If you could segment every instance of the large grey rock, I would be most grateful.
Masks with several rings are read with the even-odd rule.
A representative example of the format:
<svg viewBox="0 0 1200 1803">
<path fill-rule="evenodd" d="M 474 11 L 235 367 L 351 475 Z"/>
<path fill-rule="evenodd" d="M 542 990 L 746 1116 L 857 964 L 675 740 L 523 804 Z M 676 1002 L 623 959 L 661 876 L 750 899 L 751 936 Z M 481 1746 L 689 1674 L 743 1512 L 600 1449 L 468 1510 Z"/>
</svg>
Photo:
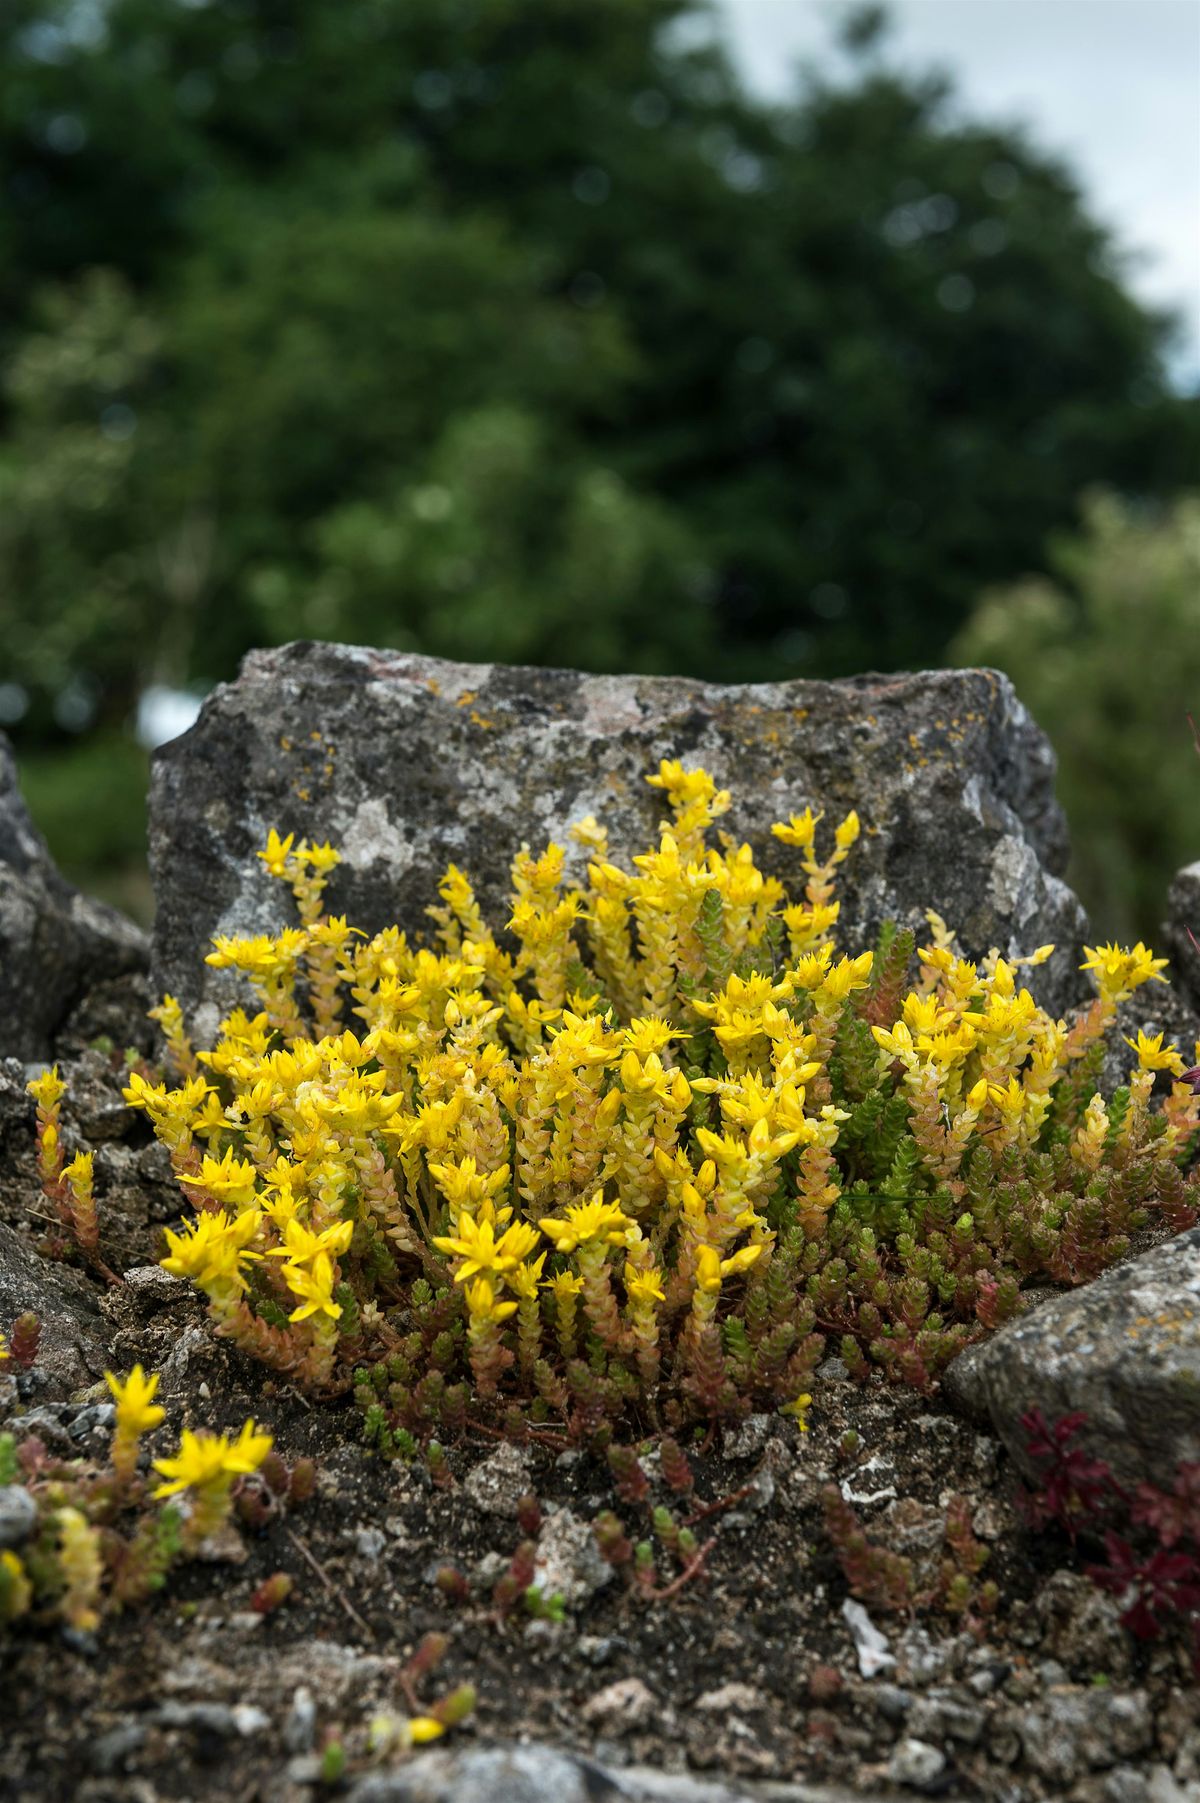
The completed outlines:
<svg viewBox="0 0 1200 1803">
<path fill-rule="evenodd" d="M 21 1545 L 30 1538 L 36 1528 L 38 1517 L 37 1503 L 29 1491 L 17 1484 L 0 1485 L 0 1551 Z"/>
<path fill-rule="evenodd" d="M 106 980 L 145 967 L 148 955 L 147 935 L 117 911 L 75 890 L 58 871 L 42 838 L 34 826 L 19 790 L 15 760 L 8 739 L 0 732 L 0 1055 L 38 1061 L 52 1055 L 56 1031 L 87 992 Z"/>
<path fill-rule="evenodd" d="M 420 932 L 445 864 L 452 859 L 473 875 L 489 920 L 505 920 L 511 858 L 524 839 L 536 848 L 591 812 L 604 821 L 618 858 L 645 847 L 664 812 L 662 796 L 643 781 L 664 756 L 704 765 L 735 794 L 727 825 L 752 844 L 765 867 L 799 883 L 796 855 L 770 836 L 771 823 L 811 803 L 837 817 L 855 805 L 866 828 L 841 882 L 843 941 L 858 945 L 888 917 L 925 929 L 924 909 L 941 911 L 970 952 L 1027 950 L 1052 939 L 1061 949 L 1039 975 L 1039 993 L 1060 1009 L 1081 993 L 1077 947 L 1086 927 L 1078 901 L 1059 878 L 1068 851 L 1050 747 L 1001 674 L 975 670 L 726 688 L 683 679 L 590 676 L 562 671 L 462 665 L 381 650 L 302 643 L 249 655 L 237 681 L 211 694 L 194 728 L 156 754 L 150 804 L 151 861 L 156 891 L 154 983 L 181 998 L 204 1038 L 241 991 L 235 979 L 202 963 L 212 935 L 260 932 L 287 923 L 291 899 L 254 858 L 269 828 L 337 843 L 345 859 L 329 890 L 330 907 L 370 931 L 393 921 Z"/>
<path fill-rule="evenodd" d="M 1178 871 L 1168 892 L 1167 917 L 1162 930 L 1163 948 L 1172 960 L 1177 985 L 1194 1009 L 1200 1012 L 1200 882 L 1200 859 Z"/>
<path fill-rule="evenodd" d="M 373 1773 L 358 1780 L 348 1793 L 348 1803 L 872 1803 L 886 1803 L 881 1789 L 867 1795 L 849 1787 L 803 1782 L 762 1782 L 661 1772 L 637 1766 L 612 1767 L 571 1752 L 536 1743 L 520 1745 L 437 1749 L 419 1754 L 395 1770 Z"/>
<path fill-rule="evenodd" d="M 1086 1690 L 1063 1690 L 1052 1692 L 1041 1707 L 1023 1710 L 1018 1728 L 1027 1764 L 1047 1781 L 1064 1787 L 1084 1772 L 1111 1767 L 1120 1760 L 1142 1753 L 1153 1741 L 1153 1718 L 1145 1692 L 1120 1693 L 1103 1686 Z"/>
<path fill-rule="evenodd" d="M 1049 1421 L 1075 1410 L 1085 1410 L 1089 1423 L 1080 1443 L 1107 1460 L 1122 1480 L 1168 1484 L 1178 1462 L 1200 1460 L 1200 1227 L 1194 1228 L 1109 1271 L 1081 1289 L 1050 1299 L 958 1357 L 947 1370 L 943 1385 L 949 1398 L 971 1414 L 989 1418 L 1025 1476 L 1037 1475 L 1027 1456 L 1019 1417 L 1036 1405 Z"/>
</svg>

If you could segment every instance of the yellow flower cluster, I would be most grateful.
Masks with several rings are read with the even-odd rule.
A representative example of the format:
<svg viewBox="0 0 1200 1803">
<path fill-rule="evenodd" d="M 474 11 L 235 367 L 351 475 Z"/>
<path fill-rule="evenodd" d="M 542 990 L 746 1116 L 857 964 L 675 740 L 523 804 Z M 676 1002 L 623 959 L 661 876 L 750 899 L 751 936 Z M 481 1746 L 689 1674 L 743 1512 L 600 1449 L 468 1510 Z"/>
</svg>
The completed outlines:
<svg viewBox="0 0 1200 1803">
<path fill-rule="evenodd" d="M 263 1006 L 230 1013 L 213 1048 L 193 1053 L 170 997 L 159 1012 L 180 1079 L 176 1088 L 131 1077 L 126 1099 L 149 1114 L 196 1212 L 168 1241 L 164 1267 L 204 1289 L 219 1330 L 262 1359 L 318 1387 L 398 1347 L 414 1282 L 452 1302 L 477 1395 L 492 1397 L 513 1365 L 547 1397 L 573 1358 L 598 1348 L 652 1393 L 667 1371 L 705 1370 L 706 1395 L 716 1395 L 725 1297 L 768 1279 L 782 1232 L 816 1243 L 846 1191 L 838 1138 L 849 1115 L 832 1080 L 839 1034 L 877 998 L 873 953 L 838 953 L 836 874 L 860 835 L 856 813 L 837 823 L 828 857 L 817 855 L 821 816 L 806 809 L 773 830 L 800 858 L 804 893 L 795 900 L 727 833 L 717 851 L 707 837 L 731 799 L 707 773 L 666 761 L 649 780 L 671 806 L 657 845 L 624 870 L 610 860 L 604 828 L 589 818 L 572 829 L 586 862 L 586 883 L 570 883 L 565 847 L 518 853 L 505 944 L 487 928 L 468 877 L 452 865 L 440 885 L 432 947 L 393 927 L 366 938 L 320 908 L 337 852 L 271 834 L 260 857 L 268 874 L 292 885 L 302 923 L 275 936 L 218 940 L 209 963 L 248 977 Z M 1034 1148 L 1043 1136 L 1057 1086 L 1108 1030 L 1120 1002 L 1162 968 L 1144 947 L 1087 949 L 1098 999 L 1073 1027 L 1045 1013 L 1018 977 L 1048 957 L 964 959 L 935 914 L 918 984 L 873 1030 L 878 1080 L 898 1083 L 927 1182 L 954 1184 L 972 1146 Z M 1139 1035 L 1132 1103 L 1120 1127 L 1131 1143 L 1144 1128 L 1155 1070 L 1183 1071 L 1179 1054 Z M 1181 1144 L 1200 1122 L 1191 1088 L 1177 1082 L 1168 1105 L 1170 1144 Z M 804 1419 L 804 1369 L 779 1360 L 778 1394 Z M 1087 1164 L 1108 1130 L 1095 1112 L 1076 1127 L 1074 1154 Z M 441 1371 L 453 1366 L 452 1337 L 439 1355 Z"/>
</svg>

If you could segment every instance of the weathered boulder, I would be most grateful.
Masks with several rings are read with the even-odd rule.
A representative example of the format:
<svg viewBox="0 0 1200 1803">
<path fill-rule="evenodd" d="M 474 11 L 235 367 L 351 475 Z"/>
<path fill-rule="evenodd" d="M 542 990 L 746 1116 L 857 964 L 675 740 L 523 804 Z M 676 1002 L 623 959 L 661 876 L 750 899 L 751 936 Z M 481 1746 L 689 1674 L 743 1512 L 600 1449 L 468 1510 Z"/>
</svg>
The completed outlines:
<svg viewBox="0 0 1200 1803">
<path fill-rule="evenodd" d="M 148 956 L 147 936 L 121 913 L 75 890 L 59 872 L 28 813 L 19 788 L 15 761 L 7 738 L 0 733 L 0 1055 L 36 1061 L 52 1055 L 56 1032 L 87 992 L 106 980 L 145 967 Z"/>
<path fill-rule="evenodd" d="M 652 840 L 664 807 L 643 779 L 665 756 L 707 766 L 735 795 L 729 823 L 770 869 L 796 880 L 795 857 L 769 835 L 771 823 L 812 803 L 835 816 L 857 806 L 865 829 L 841 884 L 843 939 L 858 943 L 891 916 L 924 928 L 924 909 L 935 908 L 953 924 L 969 951 L 1026 950 L 1051 939 L 1062 948 L 1040 974 L 1040 993 L 1061 1009 L 1079 993 L 1077 946 L 1086 926 L 1080 905 L 1059 877 L 1068 850 L 1063 817 L 1054 799 L 1052 750 L 1001 674 L 975 670 L 725 687 L 684 679 L 591 676 L 565 671 L 462 665 L 384 650 L 301 643 L 249 655 L 237 681 L 211 694 L 195 726 L 156 755 L 151 787 L 150 842 L 157 901 L 153 973 L 156 986 L 180 996 L 203 1038 L 240 993 L 235 978 L 203 966 L 211 935 L 275 929 L 289 920 L 290 898 L 253 857 L 270 828 L 337 843 L 345 858 L 329 890 L 330 907 L 368 930 L 395 921 L 418 932 L 448 860 L 471 873 L 489 919 L 505 919 L 510 860 L 524 839 L 536 847 L 592 812 L 607 824 L 614 853 L 626 857 Z"/>
<path fill-rule="evenodd" d="M 1020 1417 L 1036 1405 L 1049 1421 L 1076 1410 L 1085 1410 L 1089 1420 L 1081 1441 L 1129 1484 L 1143 1479 L 1166 1485 L 1178 1462 L 1200 1460 L 1200 1228 L 1194 1228 L 1109 1271 L 1078 1290 L 1052 1298 L 961 1355 L 948 1367 L 943 1384 L 950 1400 L 977 1418 L 989 1417 L 1019 1467 L 1028 1477 L 1036 1474 L 1026 1454 Z"/>
<path fill-rule="evenodd" d="M 1200 1012 L 1200 887 L 1200 859 L 1178 871 L 1168 892 L 1167 917 L 1162 930 L 1163 949 L 1171 958 L 1177 986 L 1196 1012 Z"/>
<path fill-rule="evenodd" d="M 603 1764 L 577 1753 L 535 1742 L 509 1745 L 436 1749 L 395 1768 L 358 1779 L 348 1793 L 348 1803 L 851 1803 L 863 1794 L 844 1786 L 802 1781 L 768 1783 L 659 1771 L 639 1766 Z M 874 1791 L 878 1803 L 884 1803 L 885 1792 Z"/>
</svg>

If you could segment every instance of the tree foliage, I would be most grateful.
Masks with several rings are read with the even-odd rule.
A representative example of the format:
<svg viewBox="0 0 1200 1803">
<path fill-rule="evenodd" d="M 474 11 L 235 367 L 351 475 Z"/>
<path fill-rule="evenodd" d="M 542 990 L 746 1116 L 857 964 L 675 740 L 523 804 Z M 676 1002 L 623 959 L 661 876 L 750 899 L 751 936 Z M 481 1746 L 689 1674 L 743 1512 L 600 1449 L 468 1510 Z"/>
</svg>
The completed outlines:
<svg viewBox="0 0 1200 1803">
<path fill-rule="evenodd" d="M 695 41 L 691 0 L 280 0 L 10 1 L 0 23 L 0 322 L 9 370 L 0 419 L 0 603 L 13 631 L 10 672 L 44 697 L 81 678 L 118 714 L 148 678 L 222 677 L 248 643 L 303 634 L 356 637 L 456 654 L 745 676 L 934 661 L 979 589 L 1039 566 L 1088 483 L 1170 495 L 1196 467 L 1195 408 L 1171 394 L 1163 372 L 1167 327 L 1128 296 L 1113 247 L 1065 172 L 1017 134 L 962 122 L 942 84 L 889 71 L 870 27 L 848 81 L 809 79 L 783 107 L 745 93 L 719 48 Z"/>
<path fill-rule="evenodd" d="M 1095 496 L 1087 507 L 1085 528 L 1056 544 L 1050 577 L 1032 577 L 988 596 L 950 651 L 958 661 L 993 665 L 1007 671 L 1037 718 L 1045 723 L 1059 755 L 1059 789 L 1074 829 L 1075 882 L 1099 926 L 1106 932 L 1158 935 L 1167 884 L 1178 868 L 1195 858 L 1199 774 L 1188 719 L 1200 696 L 1200 636 L 1196 601 L 1200 590 L 1200 499 L 1190 498 L 1161 513 L 1135 509 L 1108 496 Z"/>
</svg>

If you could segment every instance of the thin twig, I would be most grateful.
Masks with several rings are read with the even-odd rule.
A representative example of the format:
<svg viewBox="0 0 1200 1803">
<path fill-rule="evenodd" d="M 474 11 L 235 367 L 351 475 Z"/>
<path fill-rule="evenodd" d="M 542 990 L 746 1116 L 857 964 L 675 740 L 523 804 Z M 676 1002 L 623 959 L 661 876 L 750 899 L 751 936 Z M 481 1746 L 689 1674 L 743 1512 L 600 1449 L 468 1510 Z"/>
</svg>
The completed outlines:
<svg viewBox="0 0 1200 1803">
<path fill-rule="evenodd" d="M 691 1526 L 699 1521 L 733 1507 L 757 1488 L 757 1469 L 755 1475 L 745 1484 L 738 1489 L 706 1504 L 699 1504 L 685 1520 L 684 1525 Z"/>
<path fill-rule="evenodd" d="M 715 1535 L 701 1546 L 674 1580 L 665 1586 L 646 1591 L 647 1598 L 656 1602 L 660 1602 L 671 1599 L 690 1581 L 701 1573 L 707 1559 L 717 1542 Z"/>
<path fill-rule="evenodd" d="M 371 1639 L 375 1638 L 375 1632 L 355 1608 L 342 1588 L 334 1583 L 327 1572 L 308 1547 L 291 1528 L 284 1528 L 287 1535 L 325 1587 L 335 1598 L 353 1622 Z"/>
<path fill-rule="evenodd" d="M 569 1449 L 570 1443 L 551 1423 L 544 1424 L 528 1422 L 524 1426 L 527 1434 L 540 1436 L 526 1443 L 542 1446 L 552 1450 Z M 465 1421 L 465 1426 L 492 1439 L 507 1441 L 511 1437 L 503 1431 L 468 1416 Z"/>
</svg>

